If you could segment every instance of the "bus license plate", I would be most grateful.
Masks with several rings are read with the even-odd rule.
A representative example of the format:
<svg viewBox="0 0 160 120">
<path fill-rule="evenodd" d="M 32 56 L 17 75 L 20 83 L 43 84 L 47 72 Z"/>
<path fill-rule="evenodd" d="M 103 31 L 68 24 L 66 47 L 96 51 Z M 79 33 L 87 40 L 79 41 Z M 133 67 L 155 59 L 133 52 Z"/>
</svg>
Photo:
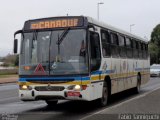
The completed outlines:
<svg viewBox="0 0 160 120">
<path fill-rule="evenodd" d="M 68 93 L 67 91 L 67 96 L 78 96 L 79 97 L 80 96 L 80 92 L 73 92 L 69 91 Z"/>
</svg>

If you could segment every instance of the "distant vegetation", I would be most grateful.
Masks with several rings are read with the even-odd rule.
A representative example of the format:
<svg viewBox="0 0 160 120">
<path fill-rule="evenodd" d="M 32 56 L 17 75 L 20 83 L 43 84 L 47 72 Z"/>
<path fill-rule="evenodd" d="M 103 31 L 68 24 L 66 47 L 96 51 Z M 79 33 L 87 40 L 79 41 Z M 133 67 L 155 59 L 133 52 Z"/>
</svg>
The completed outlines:
<svg viewBox="0 0 160 120">
<path fill-rule="evenodd" d="M 18 55 L 14 55 L 8 54 L 7 56 L 2 58 L 1 56 L 0 61 L 1 62 L 2 62 L 4 63 L 0 65 L 1 69 L 0 70 L 0 77 L 2 75 L 6 75 L 17 74 L 18 73 L 18 69 L 19 57 Z"/>
<path fill-rule="evenodd" d="M 7 67 L 13 67 L 18 66 L 19 62 L 19 55 L 14 55 L 8 54 L 7 56 L 0 59 L 1 63 L 2 62 L 4 63 L 0 66 Z"/>
<path fill-rule="evenodd" d="M 149 44 L 150 57 L 151 63 L 151 64 L 156 63 L 156 64 L 160 64 L 160 24 L 158 24 L 153 30 L 151 34 L 151 40 Z"/>
<path fill-rule="evenodd" d="M 13 75 L 18 74 L 18 68 L 14 68 L 16 69 L 4 69 L 0 70 L 0 76 L 3 75 Z"/>
</svg>

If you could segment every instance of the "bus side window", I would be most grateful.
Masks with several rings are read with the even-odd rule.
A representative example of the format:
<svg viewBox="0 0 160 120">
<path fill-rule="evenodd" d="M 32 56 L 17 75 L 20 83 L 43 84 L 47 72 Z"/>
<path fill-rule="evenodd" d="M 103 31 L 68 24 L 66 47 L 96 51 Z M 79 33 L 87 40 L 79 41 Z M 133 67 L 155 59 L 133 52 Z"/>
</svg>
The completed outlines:
<svg viewBox="0 0 160 120">
<path fill-rule="evenodd" d="M 119 37 L 119 42 L 120 50 L 119 48 L 120 52 L 120 57 L 126 57 L 126 52 L 125 45 L 126 47 L 125 42 L 125 37 L 122 35 L 117 36 Z"/>
<path fill-rule="evenodd" d="M 127 56 L 128 58 L 132 58 L 133 54 L 132 49 L 133 45 L 132 44 L 132 40 L 130 38 L 126 37 L 126 44 Z"/>
<path fill-rule="evenodd" d="M 99 34 L 94 32 L 90 32 L 90 46 L 91 60 L 91 71 L 94 71 L 99 69 L 101 61 L 101 56 L 100 47 L 100 43 Z"/>
<path fill-rule="evenodd" d="M 144 59 L 146 55 L 145 54 L 145 47 L 143 41 L 141 45 L 142 47 L 142 58 Z"/>
<path fill-rule="evenodd" d="M 139 43 L 140 42 L 136 41 L 136 58 L 139 58 Z"/>
<path fill-rule="evenodd" d="M 148 48 L 148 44 L 145 44 L 145 48 L 146 56 L 145 58 L 146 60 L 149 56 Z"/>
<path fill-rule="evenodd" d="M 133 54 L 134 58 L 138 58 L 138 44 L 136 40 L 134 38 L 133 43 Z"/>
<path fill-rule="evenodd" d="M 112 57 L 119 57 L 119 49 L 118 42 L 118 38 L 117 34 L 113 33 L 111 33 L 111 51 Z"/>
<path fill-rule="evenodd" d="M 138 47 L 139 51 L 138 49 L 139 54 L 139 58 L 142 59 L 143 54 L 142 51 L 142 43 L 140 42 L 138 42 Z"/>
<path fill-rule="evenodd" d="M 101 29 L 101 33 L 102 47 L 102 52 L 104 57 L 110 57 L 111 56 L 110 45 L 110 35 L 108 31 L 102 30 Z"/>
</svg>

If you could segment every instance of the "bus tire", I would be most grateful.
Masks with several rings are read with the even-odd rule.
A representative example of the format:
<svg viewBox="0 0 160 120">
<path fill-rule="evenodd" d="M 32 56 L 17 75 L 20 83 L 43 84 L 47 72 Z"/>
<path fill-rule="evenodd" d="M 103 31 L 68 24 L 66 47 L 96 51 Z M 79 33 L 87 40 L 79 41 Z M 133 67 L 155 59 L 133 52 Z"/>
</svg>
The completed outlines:
<svg viewBox="0 0 160 120">
<path fill-rule="evenodd" d="M 103 107 L 107 105 L 108 101 L 109 91 L 108 90 L 108 86 L 106 82 L 104 82 L 102 92 L 102 98 L 100 98 L 100 105 Z"/>
<path fill-rule="evenodd" d="M 58 101 L 59 100 L 47 100 L 44 102 L 46 102 L 48 106 L 53 106 L 57 105 Z"/>
<path fill-rule="evenodd" d="M 137 85 L 135 89 L 135 92 L 138 93 L 140 92 L 141 86 L 141 77 L 138 73 L 137 78 Z"/>
</svg>

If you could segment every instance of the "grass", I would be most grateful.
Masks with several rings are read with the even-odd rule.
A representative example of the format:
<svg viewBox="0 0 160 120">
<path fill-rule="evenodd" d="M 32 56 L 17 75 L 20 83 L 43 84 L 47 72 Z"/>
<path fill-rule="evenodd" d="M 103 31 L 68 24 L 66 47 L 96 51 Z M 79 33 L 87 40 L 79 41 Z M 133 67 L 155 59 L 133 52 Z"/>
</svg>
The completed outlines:
<svg viewBox="0 0 160 120">
<path fill-rule="evenodd" d="M 4 70 L 0 70 L 0 78 L 7 78 L 5 77 L 9 76 L 7 77 L 12 76 L 10 77 L 18 75 L 18 69 L 2 69 Z"/>
<path fill-rule="evenodd" d="M 0 78 L 7 78 L 14 77 L 18 77 L 18 74 L 7 74 L 9 75 L 6 74 L 4 75 L 0 75 Z"/>
</svg>

